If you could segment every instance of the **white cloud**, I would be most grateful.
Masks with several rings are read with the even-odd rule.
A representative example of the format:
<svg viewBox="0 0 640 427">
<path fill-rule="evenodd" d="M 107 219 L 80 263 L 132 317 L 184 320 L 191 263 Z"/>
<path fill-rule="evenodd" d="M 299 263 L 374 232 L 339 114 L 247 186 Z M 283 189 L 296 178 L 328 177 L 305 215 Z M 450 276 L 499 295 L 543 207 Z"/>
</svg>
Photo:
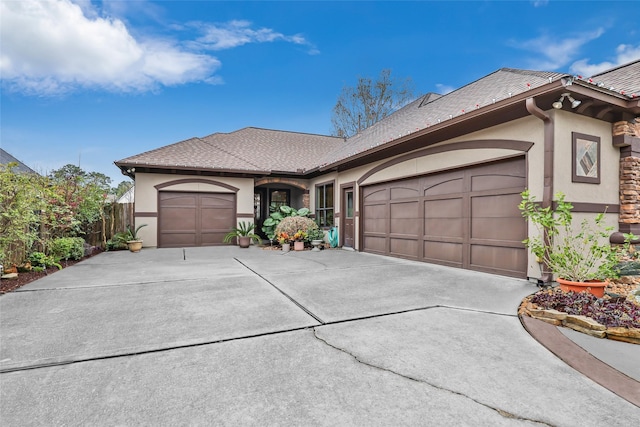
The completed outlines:
<svg viewBox="0 0 640 427">
<path fill-rule="evenodd" d="M 155 39 L 137 40 L 131 35 L 123 22 L 119 19 L 98 17 L 90 2 L 80 1 L 82 7 L 67 0 L 46 1 L 22 0 L 0 2 L 1 25 L 0 30 L 0 70 L 4 86 L 27 94 L 44 95 L 63 93 L 79 87 L 97 88 L 120 91 L 137 91 L 153 89 L 159 85 L 175 85 L 195 81 L 220 82 L 212 73 L 221 65 L 215 57 L 186 51 L 172 41 Z"/>
<path fill-rule="evenodd" d="M 531 1 L 534 7 L 540 7 L 547 6 L 549 2 L 549 0 L 533 0 Z"/>
<path fill-rule="evenodd" d="M 316 54 L 320 52 L 300 34 L 291 35 L 287 35 L 280 33 L 268 28 L 260 28 L 254 29 L 251 22 L 244 20 L 233 20 L 226 23 L 219 23 L 215 24 L 198 22 L 190 24 L 198 29 L 204 34 L 195 41 L 201 48 L 215 51 L 233 48 L 251 43 L 265 43 L 269 42 L 282 41 L 308 47 L 310 54 Z"/>
<path fill-rule="evenodd" d="M 586 76 L 593 76 L 609 69 L 614 68 L 620 65 L 626 64 L 634 61 L 640 59 L 640 45 L 637 46 L 621 44 L 616 49 L 615 61 L 606 61 L 596 64 L 589 64 L 589 59 L 587 58 L 576 61 L 571 65 L 570 69 L 571 73 Z"/>
<path fill-rule="evenodd" d="M 604 28 L 598 28 L 591 31 L 578 34 L 572 37 L 562 39 L 556 36 L 543 35 L 537 38 L 522 42 L 513 42 L 510 44 L 517 48 L 541 54 L 544 58 L 535 60 L 535 68 L 549 70 L 555 70 L 565 66 L 571 62 L 578 54 L 583 46 L 589 42 L 601 36 L 604 32 Z"/>
<path fill-rule="evenodd" d="M 453 87 L 448 85 L 440 84 L 436 84 L 436 88 L 437 88 L 439 94 L 444 95 L 454 91 L 456 89 Z"/>
</svg>

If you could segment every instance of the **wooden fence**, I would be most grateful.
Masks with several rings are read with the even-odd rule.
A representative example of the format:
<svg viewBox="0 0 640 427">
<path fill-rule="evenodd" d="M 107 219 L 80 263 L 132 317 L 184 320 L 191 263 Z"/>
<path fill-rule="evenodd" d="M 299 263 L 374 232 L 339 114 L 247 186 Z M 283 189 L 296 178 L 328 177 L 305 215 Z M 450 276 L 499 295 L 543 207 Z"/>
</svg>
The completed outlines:
<svg viewBox="0 0 640 427">
<path fill-rule="evenodd" d="M 105 249 L 105 242 L 113 238 L 117 233 L 126 231 L 128 225 L 134 225 L 134 203 L 114 204 L 105 207 L 105 221 L 99 220 L 88 226 L 83 229 L 84 234 L 82 236 L 87 244 Z M 11 245 L 4 261 L 7 266 L 14 264 L 19 265 L 24 261 L 31 251 L 35 250 L 42 251 L 42 247 L 27 248 L 23 242 L 17 242 Z"/>
<path fill-rule="evenodd" d="M 84 230 L 86 235 L 82 236 L 89 245 L 104 247 L 104 243 L 112 238 L 117 233 L 126 231 L 128 225 L 134 225 L 134 203 L 116 203 L 106 207 L 105 212 L 105 223 L 99 220 L 92 224 Z"/>
</svg>

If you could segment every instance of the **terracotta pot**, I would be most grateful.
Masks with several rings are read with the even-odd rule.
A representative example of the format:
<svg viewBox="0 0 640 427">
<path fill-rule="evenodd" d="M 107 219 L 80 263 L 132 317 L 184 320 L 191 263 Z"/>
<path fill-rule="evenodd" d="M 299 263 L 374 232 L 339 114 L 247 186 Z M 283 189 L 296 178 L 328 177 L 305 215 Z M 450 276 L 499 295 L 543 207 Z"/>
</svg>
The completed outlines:
<svg viewBox="0 0 640 427">
<path fill-rule="evenodd" d="M 242 248 L 249 248 L 249 247 L 251 243 L 251 237 L 245 236 L 239 236 L 238 239 L 238 243 L 241 249 Z"/>
<path fill-rule="evenodd" d="M 141 250 L 143 242 L 142 240 L 138 240 L 136 241 L 129 241 L 127 242 L 128 248 L 131 252 L 138 252 Z"/>
<path fill-rule="evenodd" d="M 299 241 L 295 241 L 297 242 L 294 242 L 294 250 L 296 251 L 300 251 L 304 250 L 304 242 Z"/>
<path fill-rule="evenodd" d="M 567 292 L 572 291 L 577 292 L 581 292 L 586 291 L 592 294 L 598 298 L 602 298 L 604 296 L 604 292 L 607 282 L 603 282 L 595 280 L 584 282 L 575 282 L 567 280 L 560 278 L 555 279 L 559 284 L 562 291 Z"/>
<path fill-rule="evenodd" d="M 282 246 L 282 251 L 285 252 L 289 252 L 290 250 L 290 243 L 283 243 Z"/>
</svg>

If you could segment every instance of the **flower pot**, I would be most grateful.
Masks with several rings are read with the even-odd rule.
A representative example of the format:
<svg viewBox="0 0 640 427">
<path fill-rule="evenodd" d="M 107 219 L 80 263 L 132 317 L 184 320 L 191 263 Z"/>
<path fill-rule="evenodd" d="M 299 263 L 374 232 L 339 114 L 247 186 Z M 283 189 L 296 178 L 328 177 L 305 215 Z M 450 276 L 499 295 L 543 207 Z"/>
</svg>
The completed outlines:
<svg viewBox="0 0 640 427">
<path fill-rule="evenodd" d="M 249 248 L 249 247 L 251 243 L 251 237 L 245 236 L 239 236 L 238 239 L 238 244 L 240 247 L 241 248 Z"/>
<path fill-rule="evenodd" d="M 282 251 L 285 252 L 285 253 L 290 251 L 290 243 L 283 243 L 282 246 Z"/>
<path fill-rule="evenodd" d="M 141 250 L 143 242 L 142 240 L 136 240 L 134 241 L 128 241 L 126 242 L 129 250 L 132 252 L 138 252 Z"/>
<path fill-rule="evenodd" d="M 312 243 L 313 248 L 312 251 L 320 251 L 319 246 L 324 242 L 321 240 L 312 240 L 311 245 Z"/>
<path fill-rule="evenodd" d="M 294 250 L 296 251 L 300 251 L 304 250 L 304 242 L 300 241 L 296 241 L 295 243 L 294 241 Z"/>
<path fill-rule="evenodd" d="M 576 292 L 581 292 L 586 291 L 592 294 L 598 298 L 602 298 L 604 296 L 604 292 L 607 282 L 603 282 L 595 280 L 584 282 L 575 282 L 567 280 L 561 278 L 557 278 L 556 280 L 560 286 L 560 289 L 565 292 L 573 291 Z"/>
</svg>

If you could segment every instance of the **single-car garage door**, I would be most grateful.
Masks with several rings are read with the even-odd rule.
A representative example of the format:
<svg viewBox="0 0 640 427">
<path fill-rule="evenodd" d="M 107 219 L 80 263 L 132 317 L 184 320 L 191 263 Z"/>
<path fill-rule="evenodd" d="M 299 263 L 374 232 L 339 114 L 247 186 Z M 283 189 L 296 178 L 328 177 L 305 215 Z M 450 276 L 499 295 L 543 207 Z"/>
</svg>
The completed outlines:
<svg viewBox="0 0 640 427">
<path fill-rule="evenodd" d="M 159 247 L 187 247 L 221 245 L 225 234 L 229 232 L 231 228 L 235 226 L 236 193 L 210 193 L 161 191 L 159 195 Z"/>
<path fill-rule="evenodd" d="M 527 254 L 522 241 L 526 236 L 526 224 L 518 208 L 526 182 L 526 169 L 524 157 L 402 180 L 362 187 L 362 246 L 364 251 L 517 277 L 526 277 Z"/>
</svg>

